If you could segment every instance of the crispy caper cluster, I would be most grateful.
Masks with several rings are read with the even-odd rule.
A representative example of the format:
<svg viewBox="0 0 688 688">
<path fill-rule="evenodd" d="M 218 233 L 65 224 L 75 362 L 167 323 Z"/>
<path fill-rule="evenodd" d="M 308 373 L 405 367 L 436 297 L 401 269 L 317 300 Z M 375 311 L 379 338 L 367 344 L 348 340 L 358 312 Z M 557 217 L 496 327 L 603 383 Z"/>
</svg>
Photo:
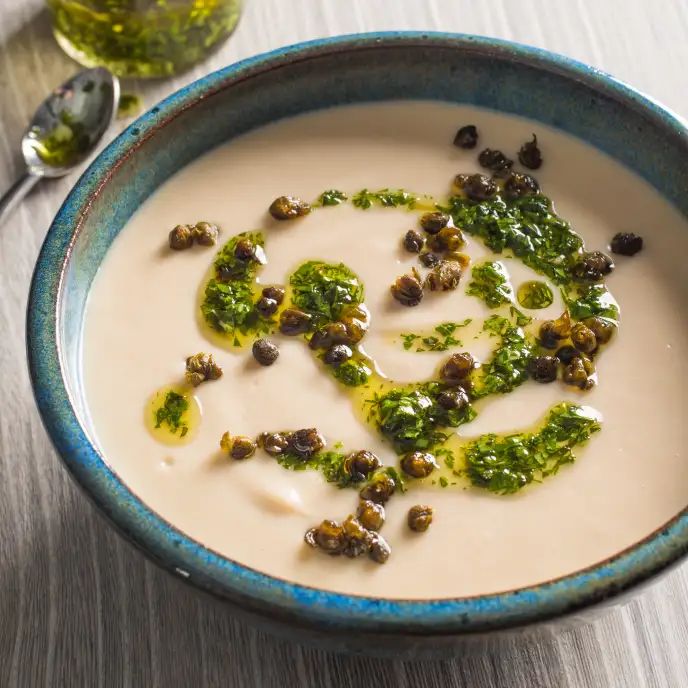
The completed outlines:
<svg viewBox="0 0 688 688">
<path fill-rule="evenodd" d="M 455 252 L 460 250 L 464 246 L 465 241 L 461 231 L 457 228 L 448 226 L 443 228 L 429 239 L 428 245 L 431 250 L 439 253 L 449 251 Z"/>
<path fill-rule="evenodd" d="M 318 526 L 307 531 L 304 538 L 308 545 L 332 556 L 343 555 L 353 559 L 366 554 L 374 561 L 378 563 L 385 563 L 391 553 L 391 549 L 383 537 L 376 532 L 365 527 L 360 520 L 353 515 L 349 515 L 342 523 L 329 519 L 325 520 Z"/>
<path fill-rule="evenodd" d="M 478 140 L 478 132 L 476 126 L 472 125 L 465 125 L 458 130 L 453 141 L 453 144 L 458 147 L 465 149 L 472 149 L 476 147 Z"/>
<path fill-rule="evenodd" d="M 191 248 L 194 243 L 204 246 L 211 246 L 216 244 L 219 233 L 219 228 L 215 225 L 204 221 L 200 221 L 194 225 L 178 225 L 171 230 L 168 237 L 170 248 L 174 250 L 183 250 Z"/>
<path fill-rule="evenodd" d="M 427 531 L 433 520 L 433 507 L 426 505 L 415 505 L 410 508 L 407 515 L 407 522 L 408 526 L 412 531 L 419 532 L 423 532 Z"/>
<path fill-rule="evenodd" d="M 498 189 L 497 183 L 491 178 L 485 175 L 479 173 L 470 175 L 460 174 L 455 177 L 454 182 L 454 186 L 459 190 L 463 191 L 468 198 L 475 201 L 482 201 L 491 198 L 497 193 Z"/>
<path fill-rule="evenodd" d="M 410 307 L 417 306 L 421 301 L 423 297 L 423 287 L 420 276 L 414 267 L 411 274 L 406 274 L 397 278 L 390 288 L 392 295 L 400 304 Z"/>
<path fill-rule="evenodd" d="M 244 436 L 231 436 L 229 432 L 225 432 L 220 441 L 220 448 L 224 451 L 228 453 L 230 457 L 236 460 L 241 460 L 249 458 L 255 454 L 257 445 L 252 439 Z"/>
<path fill-rule="evenodd" d="M 264 432 L 257 437 L 257 445 L 270 455 L 277 457 L 288 453 L 307 461 L 326 446 L 325 437 L 315 428 L 307 428 L 294 431 Z"/>
<path fill-rule="evenodd" d="M 431 291 L 448 291 L 455 290 L 459 285 L 463 271 L 460 261 L 443 259 L 438 262 L 427 275 L 425 281 L 424 286 Z"/>
<path fill-rule="evenodd" d="M 625 256 L 632 256 L 639 252 L 643 247 L 643 238 L 633 233 L 624 233 L 617 233 L 612 239 L 610 246 L 611 250 L 613 253 Z"/>
<path fill-rule="evenodd" d="M 215 380 L 220 378 L 223 373 L 222 369 L 217 365 L 212 354 L 202 352 L 196 354 L 187 358 L 186 363 L 185 377 L 187 382 L 196 387 L 206 380 Z"/>
<path fill-rule="evenodd" d="M 310 204 L 294 196 L 280 196 L 273 201 L 269 207 L 269 212 L 272 217 L 279 221 L 292 220 L 307 215 L 311 210 Z"/>
<path fill-rule="evenodd" d="M 271 366 L 276 361 L 279 356 L 279 348 L 272 342 L 265 338 L 260 338 L 254 342 L 252 349 L 252 353 L 255 360 L 262 366 Z"/>
<path fill-rule="evenodd" d="M 537 143 L 537 138 L 534 133 L 532 140 L 524 143 L 518 152 L 518 158 L 520 163 L 525 167 L 529 169 L 537 169 L 541 167 L 542 163 L 542 155 Z"/>
</svg>

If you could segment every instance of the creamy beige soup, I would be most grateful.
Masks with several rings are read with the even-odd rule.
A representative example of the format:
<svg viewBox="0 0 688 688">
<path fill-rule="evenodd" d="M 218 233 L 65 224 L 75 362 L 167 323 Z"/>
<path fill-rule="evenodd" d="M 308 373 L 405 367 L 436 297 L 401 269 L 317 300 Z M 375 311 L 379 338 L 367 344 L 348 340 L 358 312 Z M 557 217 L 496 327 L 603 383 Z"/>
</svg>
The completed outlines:
<svg viewBox="0 0 688 688">
<path fill-rule="evenodd" d="M 423 101 L 339 108 L 289 119 L 255 131 L 207 154 L 174 176 L 135 214 L 113 244 L 93 284 L 84 324 L 84 380 L 95 440 L 108 464 L 145 503 L 188 535 L 229 558 L 277 577 L 328 590 L 393 598 L 451 597 L 496 592 L 537 583 L 592 565 L 645 537 L 688 504 L 688 480 L 685 363 L 688 358 L 688 335 L 683 314 L 687 300 L 688 227 L 679 214 L 644 182 L 585 144 L 534 122 L 472 108 Z M 558 474 L 508 497 L 476 489 L 421 487 L 393 496 L 382 533 L 393 548 L 387 564 L 325 556 L 303 544 L 304 532 L 325 518 L 343 518 L 355 509 L 356 492 L 331 486 L 315 471 L 289 472 L 261 451 L 243 462 L 229 460 L 217 447 L 223 431 L 253 436 L 265 430 L 316 426 L 331 444 L 340 440 L 347 449 L 370 449 L 392 465 L 397 459 L 378 434 L 355 417 L 350 399 L 314 359 L 302 340 L 277 336 L 281 357 L 271 368 L 258 367 L 248 349 L 219 348 L 209 342 L 197 321 L 198 295 L 218 247 L 235 233 L 261 228 L 267 233 L 269 262 L 259 277 L 262 283 L 284 283 L 297 264 L 313 258 L 346 263 L 363 281 L 373 321 L 363 346 L 389 377 L 401 382 L 429 379 L 447 354 L 404 351 L 397 335 L 430 327 L 442 321 L 487 317 L 486 305 L 465 293 L 466 278 L 458 290 L 426 299 L 417 309 L 393 307 L 388 285 L 418 262 L 398 243 L 406 230 L 417 225 L 417 215 L 402 209 L 323 208 L 296 222 L 277 224 L 265 212 L 273 198 L 287 193 L 313 200 L 325 189 L 401 187 L 443 198 L 455 173 L 477 171 L 476 153 L 485 145 L 512 153 L 536 131 L 546 163 L 535 173 L 544 191 L 592 249 L 604 249 L 617 231 L 634 231 L 645 237 L 645 249 L 634 258 L 620 258 L 607 284 L 622 308 L 620 332 L 598 361 L 600 385 L 585 394 L 559 383 L 543 385 L 530 381 L 512 393 L 493 398 L 475 421 L 458 429 L 466 436 L 528 428 L 558 401 L 571 400 L 591 406 L 603 416 L 602 430 Z M 225 371 L 222 379 L 196 388 L 203 416 L 194 440 L 183 446 L 165 446 L 152 437 L 142 418 L 150 394 L 182 376 L 187 355 L 210 350 Z M 215 222 L 221 227 L 220 245 L 175 253 L 167 249 L 167 233 L 176 223 Z M 426 534 L 410 533 L 405 523 L 407 508 L 421 502 L 434 506 L 434 522 Z M 476 123 L 482 136 L 477 150 L 465 151 L 450 145 L 458 125 Z M 518 260 L 505 259 L 514 284 L 537 276 Z M 469 238 L 467 251 L 474 260 L 488 253 L 477 238 Z M 559 297 L 540 317 L 555 317 L 564 309 Z M 469 348 L 482 358 L 491 344 L 478 340 Z"/>
</svg>

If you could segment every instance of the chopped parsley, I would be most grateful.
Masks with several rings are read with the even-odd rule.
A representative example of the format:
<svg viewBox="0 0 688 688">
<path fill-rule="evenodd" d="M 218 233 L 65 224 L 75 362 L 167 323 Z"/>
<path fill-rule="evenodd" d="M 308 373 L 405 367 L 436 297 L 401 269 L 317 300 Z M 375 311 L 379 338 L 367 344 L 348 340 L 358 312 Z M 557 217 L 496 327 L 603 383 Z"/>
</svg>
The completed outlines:
<svg viewBox="0 0 688 688">
<path fill-rule="evenodd" d="M 364 297 L 364 288 L 358 277 L 343 263 L 333 264 L 320 261 L 308 261 L 300 266 L 292 275 L 290 279 L 292 290 L 292 300 L 295 306 L 308 313 L 314 318 L 316 326 L 337 320 L 346 306 L 360 304 Z"/>
<path fill-rule="evenodd" d="M 584 408 L 570 403 L 561 403 L 551 409 L 543 427 L 537 433 L 519 433 L 503 436 L 485 434 L 470 442 L 464 449 L 467 475 L 473 485 L 500 494 L 514 493 L 529 483 L 540 480 L 556 473 L 561 466 L 574 461 L 573 448 L 584 443 L 601 428 L 599 421 Z"/>
<path fill-rule="evenodd" d="M 332 369 L 333 374 L 339 381 L 348 386 L 353 387 L 360 386 L 367 383 L 372 373 L 371 369 L 367 365 L 360 361 L 354 360 L 349 360 L 344 362 Z"/>
<path fill-rule="evenodd" d="M 324 191 L 319 197 L 317 204 L 324 207 L 329 206 L 335 206 L 345 202 L 348 198 L 344 192 L 338 190 L 333 189 Z"/>
<path fill-rule="evenodd" d="M 508 274 L 503 264 L 497 261 L 487 261 L 473 266 L 471 274 L 472 279 L 467 288 L 467 294 L 478 297 L 484 301 L 488 307 L 495 308 L 511 302 L 513 298 L 513 290 L 509 282 Z"/>
<path fill-rule="evenodd" d="M 507 318 L 497 315 L 493 315 L 484 322 L 483 330 L 491 335 L 500 337 L 501 341 L 488 361 L 481 366 L 480 373 L 476 378 L 473 396 L 479 398 L 494 394 L 511 392 L 528 379 L 528 363 L 533 354 L 533 347 L 529 342 L 520 327 L 512 325 Z"/>
<path fill-rule="evenodd" d="M 421 334 L 405 333 L 400 334 L 403 344 L 404 350 L 410 350 L 413 346 L 417 346 L 414 352 L 437 351 L 445 351 L 454 346 L 463 346 L 462 341 L 453 336 L 456 330 L 469 324 L 473 320 L 469 318 L 460 323 L 454 322 L 441 323 L 433 329 L 433 334 L 425 336 Z"/>
<path fill-rule="evenodd" d="M 532 309 L 541 309 L 550 306 L 553 302 L 554 297 L 552 291 L 548 285 L 544 282 L 536 280 L 532 280 L 523 283 L 519 288 L 517 294 L 518 303 L 525 308 Z"/>
<path fill-rule="evenodd" d="M 562 291 L 562 295 L 572 318 L 576 320 L 581 320 L 593 316 L 598 316 L 615 321 L 619 320 L 619 309 L 607 288 L 601 284 L 594 284 L 583 287 L 579 287 L 573 292 Z"/>
<path fill-rule="evenodd" d="M 257 270 L 259 264 L 254 260 L 241 260 L 235 256 L 235 250 L 238 242 L 244 240 L 249 240 L 262 251 L 264 248 L 264 235 L 260 232 L 246 232 L 235 235 L 227 241 L 217 255 L 214 264 L 216 276 L 224 281 L 235 281 L 239 280 L 247 282 L 252 281 L 256 274 Z"/>
<path fill-rule="evenodd" d="M 368 209 L 374 204 L 378 204 L 384 207 L 400 207 L 404 206 L 410 209 L 414 208 L 418 200 L 418 196 L 400 189 L 394 190 L 385 188 L 378 191 L 371 191 L 364 189 L 356 193 L 352 199 L 352 204 L 356 207 L 362 209 Z"/>
<path fill-rule="evenodd" d="M 186 397 L 173 391 L 168 391 L 162 406 L 155 410 L 155 428 L 159 428 L 165 423 L 171 433 L 176 434 L 178 430 L 182 439 L 187 433 L 189 428 L 186 422 L 182 420 L 183 416 L 189 408 L 189 403 Z"/>
<path fill-rule="evenodd" d="M 555 213 L 550 199 L 538 193 L 506 201 L 499 196 L 477 203 L 463 197 L 455 196 L 449 199 L 449 205 L 445 210 L 451 214 L 455 225 L 469 233 L 480 237 L 488 248 L 497 253 L 509 249 L 528 266 L 549 277 L 558 285 L 567 285 L 572 281 L 568 270 L 575 256 L 583 248 L 583 241 L 567 222 Z"/>
<path fill-rule="evenodd" d="M 292 470 L 299 471 L 309 469 L 320 471 L 328 482 L 333 483 L 341 488 L 350 486 L 353 482 L 350 475 L 345 469 L 344 464 L 347 454 L 335 451 L 319 452 L 307 459 L 289 452 L 275 458 L 282 467 Z"/>
</svg>

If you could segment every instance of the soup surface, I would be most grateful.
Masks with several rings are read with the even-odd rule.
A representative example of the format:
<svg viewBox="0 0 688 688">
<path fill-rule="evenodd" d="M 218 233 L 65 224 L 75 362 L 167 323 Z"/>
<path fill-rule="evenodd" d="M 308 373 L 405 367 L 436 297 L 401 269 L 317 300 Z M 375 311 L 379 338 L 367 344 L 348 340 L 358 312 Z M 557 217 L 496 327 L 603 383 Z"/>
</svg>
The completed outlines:
<svg viewBox="0 0 688 688">
<path fill-rule="evenodd" d="M 688 334 L 682 314 L 688 297 L 688 228 L 684 219 L 643 181 L 584 143 L 536 123 L 475 108 L 427 102 L 403 102 L 337 108 L 277 122 L 220 147 L 179 172 L 139 209 L 112 245 L 92 287 L 84 323 L 83 366 L 92 433 L 108 464 L 147 505 L 194 539 L 243 564 L 280 578 L 333 591 L 392 598 L 438 598 L 491 593 L 543 582 L 599 562 L 648 535 L 688 504 L 687 428 L 681 417 L 688 401 L 684 366 L 688 356 Z M 420 263 L 400 243 L 407 229 L 418 228 L 418 212 L 375 205 L 363 211 L 349 203 L 317 209 L 296 221 L 277 223 L 266 212 L 273 198 L 289 193 L 312 202 L 326 189 L 341 189 L 350 195 L 362 189 L 400 188 L 446 200 L 455 174 L 479 172 L 477 153 L 487 146 L 513 156 L 535 131 L 545 162 L 535 174 L 543 191 L 586 242 L 586 250 L 606 250 L 613 235 L 622 230 L 643 235 L 646 247 L 633 258 L 615 257 L 616 268 L 605 282 L 621 308 L 620 329 L 595 361 L 599 384 L 585 392 L 561 383 L 540 384 L 530 379 L 509 394 L 493 395 L 473 420 L 456 429 L 461 437 L 532 430 L 560 401 L 586 405 L 601 419 L 601 427 L 556 474 L 505 496 L 458 479 L 444 488 L 430 480 L 395 495 L 386 506 L 386 522 L 381 532 L 393 550 L 384 567 L 366 558 L 328 557 L 304 545 L 303 534 L 325 518 L 341 519 L 356 510 L 356 490 L 338 489 L 315 470 L 289 471 L 261 450 L 245 461 L 231 460 L 218 446 L 223 432 L 254 437 L 265 431 L 316 427 L 332 446 L 373 451 L 388 465 L 398 466 L 398 458 L 379 432 L 365 422 L 351 395 L 323 367 L 301 337 L 271 336 L 281 351 L 271 367 L 258 366 L 249 347 L 238 348 L 211 335 L 199 316 L 199 301 L 217 250 L 236 233 L 262 230 L 269 260 L 257 276 L 261 284 L 286 284 L 296 267 L 311 259 L 346 264 L 360 278 L 372 319 L 362 347 L 382 375 L 402 384 L 430 380 L 451 353 L 468 350 L 484 362 L 496 343 L 467 326 L 465 346 L 445 351 L 417 351 L 419 339 L 401 335 L 432 333 L 439 322 L 484 322 L 494 311 L 466 290 L 472 279 L 467 270 L 457 290 L 426 295 L 419 307 L 402 307 L 390 297 L 390 283 Z M 156 391 L 183 380 L 185 358 L 200 351 L 211 352 L 225 373 L 219 380 L 206 382 L 192 390 L 202 416 L 183 443 L 164 443 L 150 430 L 150 399 Z M 475 265 L 486 259 L 502 261 L 515 288 L 527 280 L 547 281 L 555 300 L 543 310 L 522 312 L 539 319 L 557 318 L 566 307 L 556 285 L 507 254 L 494 256 L 476 236 L 468 235 L 463 250 Z M 207 219 L 220 227 L 219 245 L 171 252 L 166 237 L 173 226 Z M 435 518 L 426 533 L 411 532 L 407 526 L 407 509 L 416 504 L 432 505 Z M 451 144 L 457 128 L 468 123 L 477 125 L 481 139 L 476 149 L 464 150 Z"/>
</svg>

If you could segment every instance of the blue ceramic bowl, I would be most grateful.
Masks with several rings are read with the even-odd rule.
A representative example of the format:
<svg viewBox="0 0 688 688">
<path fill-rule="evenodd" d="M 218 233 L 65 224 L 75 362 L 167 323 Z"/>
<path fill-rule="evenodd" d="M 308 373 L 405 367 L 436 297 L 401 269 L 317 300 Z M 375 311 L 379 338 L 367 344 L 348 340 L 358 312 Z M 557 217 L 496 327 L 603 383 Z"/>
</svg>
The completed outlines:
<svg viewBox="0 0 688 688">
<path fill-rule="evenodd" d="M 664 196 L 688 216 L 688 131 L 678 119 L 632 89 L 591 68 L 542 51 L 497 40 L 460 35 L 408 33 L 384 33 L 321 40 L 282 49 L 244 61 L 210 75 L 177 92 L 137 120 L 101 154 L 79 180 L 52 224 L 37 262 L 28 307 L 28 355 L 35 396 L 47 430 L 69 471 L 109 520 L 147 555 L 170 572 L 264 619 L 343 638 L 376 638 L 377 647 L 417 647 L 424 642 L 439 643 L 457 636 L 504 629 L 557 618 L 612 597 L 666 570 L 688 552 L 688 509 L 632 547 L 593 567 L 529 588 L 476 597 L 420 601 L 386 600 L 332 593 L 273 578 L 239 564 L 195 542 L 151 510 L 109 468 L 90 439 L 80 369 L 80 337 L 84 308 L 91 282 L 112 241 L 138 206 L 176 171 L 212 147 L 273 120 L 308 111 L 347 103 L 396 99 L 431 99 L 471 104 L 531 118 L 586 140 L 648 180 Z"/>
</svg>

